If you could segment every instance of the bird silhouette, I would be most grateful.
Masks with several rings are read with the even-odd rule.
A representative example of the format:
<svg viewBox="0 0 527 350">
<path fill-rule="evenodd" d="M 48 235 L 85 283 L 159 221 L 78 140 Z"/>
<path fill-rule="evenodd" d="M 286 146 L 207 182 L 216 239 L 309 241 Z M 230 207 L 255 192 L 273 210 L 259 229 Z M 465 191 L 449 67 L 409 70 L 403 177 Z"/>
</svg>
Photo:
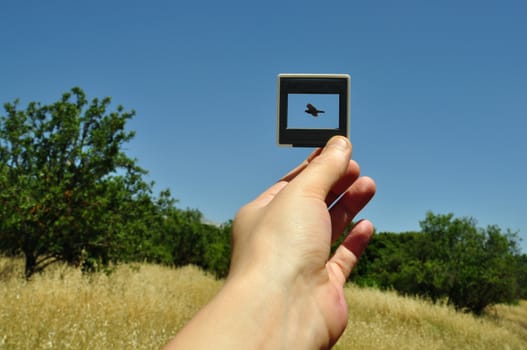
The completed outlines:
<svg viewBox="0 0 527 350">
<path fill-rule="evenodd" d="M 314 117 L 318 117 L 318 114 L 321 113 L 325 113 L 325 111 L 320 110 L 316 110 L 318 109 L 311 104 L 309 103 L 306 105 L 307 109 L 306 108 L 305 112 L 314 116 Z"/>
</svg>

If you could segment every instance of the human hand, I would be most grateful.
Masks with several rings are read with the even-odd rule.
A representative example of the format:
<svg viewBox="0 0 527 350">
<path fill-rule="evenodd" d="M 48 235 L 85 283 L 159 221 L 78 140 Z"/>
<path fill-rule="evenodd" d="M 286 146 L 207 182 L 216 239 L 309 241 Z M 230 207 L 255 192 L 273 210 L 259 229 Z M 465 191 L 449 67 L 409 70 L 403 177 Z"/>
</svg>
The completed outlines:
<svg viewBox="0 0 527 350">
<path fill-rule="evenodd" d="M 335 137 L 330 140 L 324 149 L 318 149 L 303 163 L 239 211 L 233 224 L 233 245 L 230 271 L 224 286 L 215 298 L 198 312 L 167 346 L 166 349 L 318 349 L 331 347 L 342 333 L 348 320 L 347 307 L 343 292 L 344 284 L 373 233 L 373 227 L 369 221 L 359 221 L 351 230 L 333 256 L 329 258 L 331 242 L 336 240 L 375 193 L 375 183 L 368 177 L 359 177 L 359 165 L 351 159 L 351 143 L 344 137 Z M 328 211 L 328 205 L 341 195 L 341 199 Z"/>
<path fill-rule="evenodd" d="M 329 257 L 331 244 L 339 237 L 357 214 L 375 194 L 375 183 L 369 177 L 359 177 L 359 165 L 350 159 L 352 146 L 346 138 L 336 137 L 329 141 L 325 148 L 316 150 L 306 161 L 240 210 L 234 222 L 233 233 L 233 251 L 229 280 L 236 281 L 255 275 L 267 286 L 260 286 L 260 290 L 277 289 L 284 293 L 290 305 L 280 305 L 286 308 L 289 320 L 274 320 L 277 324 L 281 321 L 287 323 L 288 329 L 302 327 L 301 333 L 309 333 L 308 340 L 313 348 L 322 348 L 333 345 L 344 330 L 348 319 L 347 308 L 343 293 L 344 284 L 373 233 L 373 228 L 370 222 L 363 220 L 356 224 L 332 257 Z M 287 344 L 292 345 L 291 341 L 300 340 L 299 334 L 290 334 L 291 339 L 286 339 Z M 328 212 L 328 206 L 343 193 L 342 197 Z M 297 344 L 288 348 L 301 348 Z"/>
</svg>

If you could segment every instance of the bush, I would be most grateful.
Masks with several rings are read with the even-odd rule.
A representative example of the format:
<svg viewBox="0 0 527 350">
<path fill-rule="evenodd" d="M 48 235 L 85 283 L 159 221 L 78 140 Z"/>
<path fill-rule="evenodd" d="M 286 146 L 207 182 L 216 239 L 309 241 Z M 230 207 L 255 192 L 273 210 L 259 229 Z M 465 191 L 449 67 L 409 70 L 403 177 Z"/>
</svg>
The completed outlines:
<svg viewBox="0 0 527 350">
<path fill-rule="evenodd" d="M 376 285 L 385 289 L 393 288 L 401 293 L 426 297 L 434 301 L 445 300 L 460 310 L 464 310 L 479 314 L 489 305 L 514 302 L 525 296 L 527 284 L 525 275 L 527 258 L 521 255 L 517 247 L 517 235 L 509 231 L 503 232 L 496 225 L 485 228 L 477 228 L 474 218 L 454 218 L 453 214 L 438 215 L 429 212 L 421 224 L 422 231 L 418 233 L 408 233 L 398 234 L 388 233 L 376 235 L 361 260 L 354 278 L 359 284 Z"/>
</svg>

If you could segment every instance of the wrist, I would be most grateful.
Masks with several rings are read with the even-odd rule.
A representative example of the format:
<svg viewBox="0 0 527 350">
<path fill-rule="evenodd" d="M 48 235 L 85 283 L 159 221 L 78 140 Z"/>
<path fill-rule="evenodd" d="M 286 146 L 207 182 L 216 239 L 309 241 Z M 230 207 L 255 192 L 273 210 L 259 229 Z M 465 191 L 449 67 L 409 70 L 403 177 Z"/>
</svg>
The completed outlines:
<svg viewBox="0 0 527 350">
<path fill-rule="evenodd" d="M 245 334 L 250 334 L 249 342 L 242 344 L 245 348 L 272 349 L 313 349 L 324 348 L 321 343 L 325 345 L 329 342 L 328 334 L 319 332 L 326 326 L 320 323 L 324 321 L 318 311 L 318 307 L 311 296 L 313 291 L 302 290 L 311 287 L 299 280 L 295 283 L 286 284 L 267 278 L 260 273 L 255 275 L 229 279 L 218 296 L 218 301 L 224 305 L 225 309 L 230 310 L 230 316 L 239 318 L 238 326 L 245 328 Z M 294 288 L 283 288 L 287 285 Z"/>
</svg>

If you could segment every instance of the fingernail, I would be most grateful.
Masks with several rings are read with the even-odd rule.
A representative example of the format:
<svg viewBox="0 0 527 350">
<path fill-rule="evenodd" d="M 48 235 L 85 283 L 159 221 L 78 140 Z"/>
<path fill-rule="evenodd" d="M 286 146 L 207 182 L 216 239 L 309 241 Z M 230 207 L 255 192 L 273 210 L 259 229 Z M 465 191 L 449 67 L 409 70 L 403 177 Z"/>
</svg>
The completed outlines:
<svg viewBox="0 0 527 350">
<path fill-rule="evenodd" d="M 342 150 L 347 150 L 345 149 L 349 148 L 349 142 L 347 138 L 340 136 L 334 136 L 336 137 L 332 137 L 327 144 L 327 147 L 334 147 L 338 148 Z"/>
</svg>

